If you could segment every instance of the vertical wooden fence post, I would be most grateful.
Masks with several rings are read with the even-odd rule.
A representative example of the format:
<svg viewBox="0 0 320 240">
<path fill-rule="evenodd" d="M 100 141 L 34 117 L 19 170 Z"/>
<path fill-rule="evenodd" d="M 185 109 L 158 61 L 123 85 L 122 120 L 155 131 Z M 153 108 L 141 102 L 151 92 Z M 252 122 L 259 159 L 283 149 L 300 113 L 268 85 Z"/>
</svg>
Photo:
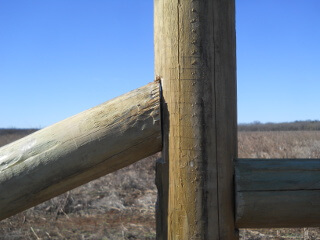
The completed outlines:
<svg viewBox="0 0 320 240">
<path fill-rule="evenodd" d="M 157 164 L 157 183 L 159 191 L 157 215 L 157 239 L 204 239 L 208 240 L 217 239 L 237 239 L 238 235 L 234 225 L 233 166 L 233 161 L 237 153 L 236 84 L 235 27 L 235 4 L 233 0 L 154 0 L 155 68 L 155 74 L 159 76 L 162 82 L 163 100 L 162 104 L 163 116 L 163 161 Z"/>
</svg>

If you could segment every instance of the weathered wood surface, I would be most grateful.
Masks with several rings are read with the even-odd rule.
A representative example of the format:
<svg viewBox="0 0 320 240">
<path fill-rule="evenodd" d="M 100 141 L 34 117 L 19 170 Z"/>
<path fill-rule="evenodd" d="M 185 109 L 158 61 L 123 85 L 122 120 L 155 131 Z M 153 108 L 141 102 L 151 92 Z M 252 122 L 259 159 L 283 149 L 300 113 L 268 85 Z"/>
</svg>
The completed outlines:
<svg viewBox="0 0 320 240">
<path fill-rule="evenodd" d="M 235 166 L 236 198 L 236 220 L 238 228 L 256 228 L 261 227 L 265 228 L 282 227 L 313 227 L 320 226 L 320 159 L 237 159 Z"/>
<path fill-rule="evenodd" d="M 236 116 L 236 69 L 235 46 L 235 22 L 234 1 L 214 0 L 195 1 L 191 0 L 154 0 L 155 74 L 162 80 L 163 98 L 163 160 L 157 164 L 157 184 L 159 193 L 157 215 L 157 239 L 238 239 L 234 224 L 233 160 L 237 155 Z"/>
<path fill-rule="evenodd" d="M 151 83 L 143 87 L 135 90 L 46 128 L 15 142 L 0 148 L 0 220 L 1 220 L 87 182 L 124 167 L 138 160 L 153 154 L 161 150 L 160 98 L 159 89 L 159 83 Z"/>
</svg>

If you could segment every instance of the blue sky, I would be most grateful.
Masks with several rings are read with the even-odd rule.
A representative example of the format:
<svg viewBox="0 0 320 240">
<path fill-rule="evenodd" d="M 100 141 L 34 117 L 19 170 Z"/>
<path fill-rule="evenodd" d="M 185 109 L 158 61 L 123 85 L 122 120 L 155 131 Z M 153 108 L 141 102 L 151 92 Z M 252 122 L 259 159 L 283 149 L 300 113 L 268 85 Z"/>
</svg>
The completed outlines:
<svg viewBox="0 0 320 240">
<path fill-rule="evenodd" d="M 153 62 L 153 0 L 119 0 L 115 1 L 97 0 L 0 0 L 0 79 L 1 83 L 0 106 L 0 127 L 17 127 L 22 128 L 45 127 L 152 81 L 154 77 Z M 243 123 L 256 121 L 267 122 L 279 122 L 312 119 L 320 119 L 318 107 L 320 100 L 320 0 L 236 0 L 238 87 L 238 122 Z"/>
<path fill-rule="evenodd" d="M 320 120 L 320 113 L 319 109 L 320 97 L 320 0 L 237 0 L 237 65 L 238 87 L 238 122 L 250 122 L 257 120 L 264 122 L 277 122 L 314 119 Z"/>
</svg>

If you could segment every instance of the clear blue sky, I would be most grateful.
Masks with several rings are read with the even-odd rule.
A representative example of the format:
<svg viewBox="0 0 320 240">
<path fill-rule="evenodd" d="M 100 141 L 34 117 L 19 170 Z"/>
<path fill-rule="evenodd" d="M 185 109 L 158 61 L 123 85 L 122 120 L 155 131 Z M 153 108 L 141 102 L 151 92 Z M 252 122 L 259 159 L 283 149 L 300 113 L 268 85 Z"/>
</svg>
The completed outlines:
<svg viewBox="0 0 320 240">
<path fill-rule="evenodd" d="M 21 128 L 44 127 L 148 83 L 153 80 L 153 0 L 119 0 L 115 1 L 99 0 L 0 0 L 0 123 L 0 127 L 17 127 Z M 276 122 L 312 119 L 320 119 L 319 103 L 320 97 L 320 0 L 237 0 L 237 12 L 236 16 L 237 30 L 238 100 L 238 119 L 240 123 L 256 121 L 267 122 Z"/>
</svg>

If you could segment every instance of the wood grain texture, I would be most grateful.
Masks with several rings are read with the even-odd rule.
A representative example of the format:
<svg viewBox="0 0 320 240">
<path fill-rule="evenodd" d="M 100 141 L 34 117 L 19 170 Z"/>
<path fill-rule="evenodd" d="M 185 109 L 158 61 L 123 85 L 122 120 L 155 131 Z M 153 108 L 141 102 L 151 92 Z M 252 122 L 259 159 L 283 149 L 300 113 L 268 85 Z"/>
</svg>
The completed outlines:
<svg viewBox="0 0 320 240">
<path fill-rule="evenodd" d="M 138 160 L 153 154 L 161 150 L 160 98 L 159 83 L 151 83 L 141 88 L 137 89 L 105 103 L 46 128 L 1 148 L 0 150 L 0 220 L 10 216 L 85 183 L 126 166 Z"/>
<path fill-rule="evenodd" d="M 313 227 L 320 226 L 320 159 L 238 159 L 235 164 L 236 198 L 236 216 L 237 226 L 243 228 L 255 228 L 262 227 L 266 228 L 281 227 Z"/>
<path fill-rule="evenodd" d="M 157 183 L 159 194 L 157 216 L 157 239 L 238 239 L 234 224 L 233 161 L 237 154 L 236 131 L 236 86 L 234 1 L 210 0 L 199 1 L 189 0 L 154 0 L 155 32 L 155 74 L 161 77 L 163 97 L 162 109 L 163 115 L 163 160 L 157 164 Z"/>
</svg>

